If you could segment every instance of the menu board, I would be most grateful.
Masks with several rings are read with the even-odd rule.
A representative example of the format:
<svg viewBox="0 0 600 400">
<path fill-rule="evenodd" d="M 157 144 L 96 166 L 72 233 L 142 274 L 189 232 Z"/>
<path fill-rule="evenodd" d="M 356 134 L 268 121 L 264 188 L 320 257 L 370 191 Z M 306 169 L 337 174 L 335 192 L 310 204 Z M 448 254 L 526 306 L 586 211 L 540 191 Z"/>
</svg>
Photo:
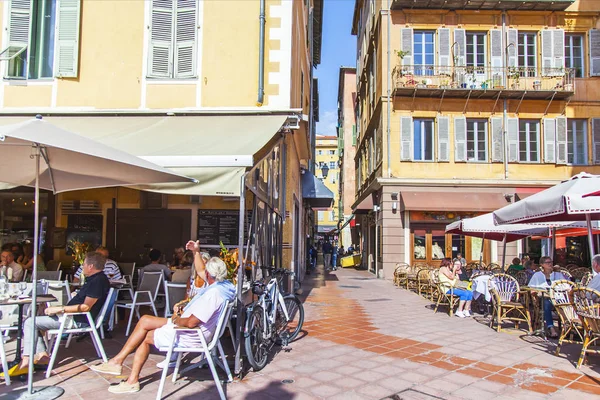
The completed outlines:
<svg viewBox="0 0 600 400">
<path fill-rule="evenodd" d="M 201 244 L 206 245 L 218 245 L 221 241 L 225 246 L 234 245 L 238 245 L 239 237 L 239 211 L 235 210 L 198 210 L 198 235 L 197 237 Z M 247 236 L 248 224 L 250 215 L 249 211 L 246 215 L 245 235 Z"/>
<path fill-rule="evenodd" d="M 68 214 L 67 233 L 66 237 L 67 243 L 71 240 L 78 240 L 82 242 L 87 242 L 94 248 L 98 246 L 102 243 L 103 217 L 104 216 L 96 214 L 92 215 L 86 214 Z"/>
</svg>

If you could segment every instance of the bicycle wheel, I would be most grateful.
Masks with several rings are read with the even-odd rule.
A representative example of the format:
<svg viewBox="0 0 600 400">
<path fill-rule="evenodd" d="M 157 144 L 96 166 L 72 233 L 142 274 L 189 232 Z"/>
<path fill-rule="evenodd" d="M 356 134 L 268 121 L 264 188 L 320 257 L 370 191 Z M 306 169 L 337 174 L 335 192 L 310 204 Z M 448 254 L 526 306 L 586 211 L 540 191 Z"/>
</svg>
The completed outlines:
<svg viewBox="0 0 600 400">
<path fill-rule="evenodd" d="M 286 322 L 282 307 L 278 304 L 278 319 L 280 322 L 278 332 L 277 343 L 280 344 L 284 342 L 290 343 L 297 337 L 302 328 L 304 320 L 304 311 L 303 306 L 299 299 L 294 295 L 284 296 L 284 302 L 289 318 L 290 319 Z"/>
<path fill-rule="evenodd" d="M 248 330 L 245 336 L 245 349 L 248 360 L 254 371 L 258 371 L 262 369 L 266 366 L 268 359 L 269 340 L 264 338 L 264 333 L 265 329 L 263 316 L 264 312 L 263 308 L 257 305 L 248 316 Z"/>
</svg>

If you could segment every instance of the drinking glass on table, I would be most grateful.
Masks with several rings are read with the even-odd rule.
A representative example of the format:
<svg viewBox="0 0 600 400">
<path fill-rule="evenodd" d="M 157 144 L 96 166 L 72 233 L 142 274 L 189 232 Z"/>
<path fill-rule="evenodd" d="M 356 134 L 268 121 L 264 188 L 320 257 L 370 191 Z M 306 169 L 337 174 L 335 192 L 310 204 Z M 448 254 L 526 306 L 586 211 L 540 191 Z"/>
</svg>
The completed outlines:
<svg viewBox="0 0 600 400">
<path fill-rule="evenodd" d="M 18 284 L 18 288 L 20 293 L 20 297 L 21 295 L 22 297 L 27 289 L 27 282 L 19 282 Z"/>
<path fill-rule="evenodd" d="M 9 286 L 8 290 L 8 294 L 11 298 L 15 299 L 18 295 L 18 287 L 17 283 L 10 283 Z"/>
</svg>

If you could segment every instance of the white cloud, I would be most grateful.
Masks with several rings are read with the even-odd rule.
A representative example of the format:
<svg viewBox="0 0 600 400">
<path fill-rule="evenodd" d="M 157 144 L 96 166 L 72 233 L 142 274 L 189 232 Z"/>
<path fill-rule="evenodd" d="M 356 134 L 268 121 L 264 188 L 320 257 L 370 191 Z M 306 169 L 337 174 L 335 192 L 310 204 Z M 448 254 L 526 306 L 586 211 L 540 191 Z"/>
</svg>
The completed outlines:
<svg viewBox="0 0 600 400">
<path fill-rule="evenodd" d="M 333 136 L 337 136 L 337 129 L 338 119 L 337 110 L 333 111 L 326 111 L 321 113 L 319 117 L 320 121 L 317 124 L 317 135 Z"/>
</svg>

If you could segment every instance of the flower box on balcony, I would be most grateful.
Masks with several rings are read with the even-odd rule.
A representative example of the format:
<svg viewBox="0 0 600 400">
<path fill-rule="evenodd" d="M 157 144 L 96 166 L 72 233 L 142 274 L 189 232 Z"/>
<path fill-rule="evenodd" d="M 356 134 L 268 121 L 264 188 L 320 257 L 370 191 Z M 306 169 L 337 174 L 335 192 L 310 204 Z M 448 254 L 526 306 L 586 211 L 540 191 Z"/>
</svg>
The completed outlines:
<svg viewBox="0 0 600 400">
<path fill-rule="evenodd" d="M 426 87 L 431 89 L 435 89 L 439 88 L 439 85 L 433 84 L 427 84 Z"/>
<path fill-rule="evenodd" d="M 502 90 L 506 88 L 502 85 L 495 85 L 494 88 L 496 90 Z"/>
</svg>

